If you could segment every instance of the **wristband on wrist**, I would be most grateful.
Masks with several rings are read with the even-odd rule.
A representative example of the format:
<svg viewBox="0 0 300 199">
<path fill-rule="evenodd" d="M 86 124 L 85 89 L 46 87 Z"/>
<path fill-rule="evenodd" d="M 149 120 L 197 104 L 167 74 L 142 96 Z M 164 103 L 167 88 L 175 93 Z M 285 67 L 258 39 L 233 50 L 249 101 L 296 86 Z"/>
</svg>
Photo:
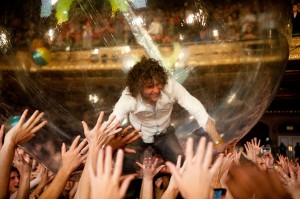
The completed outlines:
<svg viewBox="0 0 300 199">
<path fill-rule="evenodd" d="M 216 146 L 225 142 L 224 141 L 223 139 L 219 139 L 221 140 L 214 141 L 214 146 Z"/>
</svg>

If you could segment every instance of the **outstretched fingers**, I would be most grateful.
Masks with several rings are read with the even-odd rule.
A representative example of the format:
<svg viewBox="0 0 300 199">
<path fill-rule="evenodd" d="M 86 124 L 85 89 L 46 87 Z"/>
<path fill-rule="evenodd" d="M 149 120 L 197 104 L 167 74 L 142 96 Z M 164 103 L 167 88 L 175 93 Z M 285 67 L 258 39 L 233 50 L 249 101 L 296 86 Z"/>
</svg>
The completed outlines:
<svg viewBox="0 0 300 199">
<path fill-rule="evenodd" d="M 176 183 L 178 186 L 178 187 L 182 187 L 183 184 L 182 177 L 179 171 L 174 164 L 170 162 L 167 162 L 165 163 L 166 165 L 169 169 L 172 175 L 175 179 Z"/>
<path fill-rule="evenodd" d="M 25 109 L 25 110 L 22 114 L 18 123 L 20 125 L 24 124 L 26 117 L 28 113 L 28 109 Z"/>
<path fill-rule="evenodd" d="M 191 165 L 193 160 L 193 142 L 192 138 L 188 138 L 186 145 L 186 148 L 185 153 L 187 165 Z"/>
<path fill-rule="evenodd" d="M 134 174 L 127 176 L 123 181 L 120 187 L 120 193 L 119 191 L 120 195 L 120 198 L 124 198 L 126 193 L 131 181 L 135 178 L 136 175 Z"/>
<path fill-rule="evenodd" d="M 119 149 L 116 156 L 116 159 L 114 167 L 113 177 L 115 180 L 119 180 L 120 176 L 122 172 L 123 161 L 124 157 L 124 153 L 123 151 Z"/>
<path fill-rule="evenodd" d="M 101 111 L 97 120 L 97 122 L 95 126 L 96 129 L 97 127 L 97 129 L 101 127 L 103 120 L 104 116 L 104 112 L 102 111 Z"/>
<path fill-rule="evenodd" d="M 198 145 L 197 151 L 195 156 L 196 158 L 196 163 L 197 165 L 201 165 L 205 157 L 205 153 L 206 155 L 207 153 L 205 149 L 206 145 L 206 139 L 205 137 L 201 137 L 201 138 Z"/>
<path fill-rule="evenodd" d="M 205 152 L 205 156 L 203 161 L 203 165 L 205 168 L 209 168 L 211 166 L 213 155 L 213 143 L 211 142 L 210 141 L 207 145 L 206 151 L 204 148 Z"/>
<path fill-rule="evenodd" d="M 77 136 L 72 143 L 70 147 L 70 149 L 74 150 L 78 144 L 79 140 L 80 140 L 80 136 Z"/>
<path fill-rule="evenodd" d="M 31 117 L 26 123 L 28 125 L 30 125 L 28 127 L 30 130 L 34 128 L 39 121 L 41 120 L 44 115 L 44 114 L 43 112 L 39 113 L 40 112 L 36 111 L 35 112 Z M 29 121 L 32 117 L 33 120 Z"/>
<path fill-rule="evenodd" d="M 41 129 L 47 124 L 47 121 L 46 120 L 42 122 L 36 126 L 30 131 L 34 134 Z"/>
</svg>

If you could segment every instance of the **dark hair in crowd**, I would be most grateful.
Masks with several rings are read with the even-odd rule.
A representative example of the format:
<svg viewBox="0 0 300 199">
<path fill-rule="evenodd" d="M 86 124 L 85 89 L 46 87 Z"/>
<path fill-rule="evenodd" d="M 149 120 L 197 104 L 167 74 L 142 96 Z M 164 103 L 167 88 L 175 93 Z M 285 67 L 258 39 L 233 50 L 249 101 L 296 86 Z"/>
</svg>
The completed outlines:
<svg viewBox="0 0 300 199">
<path fill-rule="evenodd" d="M 143 87 L 145 81 L 150 80 L 154 81 L 154 79 L 159 82 L 160 82 L 164 87 L 167 82 L 168 76 L 168 74 L 165 68 L 160 65 L 156 60 L 149 58 L 147 58 L 143 56 L 140 62 L 136 63 L 130 70 L 128 74 L 126 82 L 126 86 L 127 86 L 131 95 L 131 96 L 136 97 Z"/>
<path fill-rule="evenodd" d="M 10 172 L 14 172 L 19 173 L 19 171 L 16 167 L 12 166 Z"/>
</svg>

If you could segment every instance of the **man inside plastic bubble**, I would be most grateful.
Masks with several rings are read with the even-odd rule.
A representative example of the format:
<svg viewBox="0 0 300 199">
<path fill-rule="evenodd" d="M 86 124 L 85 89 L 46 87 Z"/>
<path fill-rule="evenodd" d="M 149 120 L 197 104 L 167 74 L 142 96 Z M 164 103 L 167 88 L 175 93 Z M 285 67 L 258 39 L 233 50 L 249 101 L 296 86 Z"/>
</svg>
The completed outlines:
<svg viewBox="0 0 300 199">
<path fill-rule="evenodd" d="M 126 87 L 123 91 L 121 96 L 115 106 L 112 115 L 115 115 L 118 120 L 122 121 L 128 118 L 131 125 L 142 133 L 142 139 L 138 139 L 129 146 L 137 152 L 134 154 L 125 154 L 124 173 L 130 173 L 137 168 L 133 162 L 139 161 L 140 156 L 150 144 L 166 161 L 170 161 L 176 163 L 178 155 L 183 155 L 182 150 L 176 137 L 174 127 L 170 125 L 171 115 L 174 103 L 177 103 L 189 112 L 196 119 L 198 123 L 209 135 L 212 140 L 217 151 L 221 152 L 225 145 L 218 133 L 213 120 L 208 114 L 201 102 L 194 97 L 180 84 L 169 76 L 166 70 L 155 60 L 142 57 L 141 61 L 134 65 L 129 72 L 126 81 Z"/>
</svg>

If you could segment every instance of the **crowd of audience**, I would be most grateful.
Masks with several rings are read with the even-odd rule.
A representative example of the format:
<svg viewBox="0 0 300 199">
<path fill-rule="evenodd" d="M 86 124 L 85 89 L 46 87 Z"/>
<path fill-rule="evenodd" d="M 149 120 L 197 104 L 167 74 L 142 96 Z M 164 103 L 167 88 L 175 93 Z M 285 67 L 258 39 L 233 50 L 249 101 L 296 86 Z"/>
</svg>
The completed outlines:
<svg viewBox="0 0 300 199">
<path fill-rule="evenodd" d="M 131 126 L 124 128 L 119 128 L 119 122 L 113 117 L 103 122 L 104 115 L 102 111 L 95 125 L 91 130 L 86 122 L 82 122 L 85 138 L 77 136 L 68 148 L 63 142 L 61 149 L 61 165 L 57 173 L 53 173 L 31 157 L 23 150 L 21 146 L 35 136 L 48 122 L 43 119 L 44 113 L 36 111 L 27 119 L 28 112 L 27 108 L 23 113 L 18 123 L 5 133 L 4 125 L 1 126 L 0 133 L 1 142 L 0 149 L 0 198 L 97 198 L 164 198 L 215 198 L 217 193 L 221 190 L 223 194 L 222 198 L 233 198 L 242 199 L 246 198 L 277 199 L 300 198 L 300 168 L 297 161 L 280 155 L 276 158 L 269 152 L 261 153 L 260 140 L 253 139 L 246 143 L 243 150 L 238 150 L 233 146 L 223 153 L 213 156 L 214 150 L 213 143 L 207 141 L 206 137 L 201 137 L 199 141 L 195 142 L 198 146 L 194 148 L 194 139 L 188 138 L 185 147 L 185 157 L 178 156 L 177 165 L 169 162 L 164 163 L 160 161 L 158 157 L 151 156 L 145 157 L 143 162 L 132 162 L 140 167 L 141 186 L 132 187 L 139 190 L 139 195 L 128 195 L 134 181 L 140 177 L 135 173 L 122 177 L 123 158 L 125 153 L 135 153 L 126 146 L 142 137 L 137 130 L 133 130 Z M 79 180 L 72 179 L 72 174 L 79 169 L 83 169 Z"/>
<path fill-rule="evenodd" d="M 262 36 L 265 30 L 276 29 L 278 22 L 278 17 L 276 11 L 280 5 L 276 4 L 257 5 L 254 3 L 241 3 L 237 1 L 233 1 L 230 3 L 219 3 L 202 12 L 192 6 L 179 8 L 171 10 L 159 10 L 143 9 L 135 10 L 136 21 L 131 23 L 138 24 L 145 29 L 152 38 L 153 41 L 159 44 L 171 44 L 174 42 L 196 42 L 226 40 L 230 41 L 254 39 Z M 136 45 L 137 43 L 132 33 L 131 28 L 121 12 L 116 12 L 112 17 L 112 13 L 99 12 L 91 15 L 82 14 L 72 18 L 61 24 L 56 24 L 54 20 L 39 18 L 38 15 L 26 19 L 21 19 L 16 16 L 3 26 L 8 27 L 12 40 L 13 46 L 17 48 L 30 48 L 34 39 L 42 39 L 48 45 L 54 49 L 64 50 L 68 47 L 75 49 L 92 49 L 93 47 L 123 45 Z M 297 16 L 300 6 L 295 3 L 295 8 L 290 8 L 290 14 L 294 9 L 293 34 L 298 34 L 300 21 Z M 56 19 L 53 13 L 52 19 Z"/>
<path fill-rule="evenodd" d="M 90 128 L 86 122 L 82 122 L 85 138 L 77 136 L 70 146 L 62 145 L 61 150 L 61 166 L 56 173 L 51 172 L 42 164 L 26 153 L 22 145 L 34 137 L 48 123 L 43 118 L 44 114 L 37 111 L 27 118 L 29 110 L 25 110 L 17 124 L 6 132 L 2 124 L 0 131 L 0 198 L 115 198 L 176 198 L 214 198 L 218 190 L 222 190 L 226 199 L 235 198 L 239 199 L 250 198 L 295 199 L 300 197 L 300 168 L 297 161 L 281 155 L 275 157 L 269 152 L 261 153 L 262 147 L 259 140 L 253 139 L 246 143 L 243 150 L 238 150 L 234 147 L 214 157 L 213 144 L 204 138 L 199 140 L 187 139 L 184 157 L 178 156 L 177 166 L 169 162 L 163 163 L 159 157 L 149 155 L 142 162 L 131 163 L 140 166 L 139 175 L 135 173 L 130 175 L 122 176 L 123 159 L 124 153 L 135 153 L 127 145 L 141 138 L 140 132 L 129 126 L 121 129 L 114 116 L 103 122 L 104 115 L 102 111 L 94 127 Z M 145 29 L 156 43 L 163 44 L 169 44 L 175 41 L 192 42 L 210 41 L 222 39 L 228 40 L 253 39 L 257 37 L 261 27 L 272 29 L 275 25 L 276 16 L 269 13 L 270 18 L 266 26 L 262 25 L 265 18 L 264 14 L 250 6 L 241 7 L 239 3 L 226 7 L 218 7 L 212 12 L 210 21 L 219 23 L 210 23 L 207 28 L 195 29 L 185 21 L 189 14 L 187 10 L 175 10 L 171 12 L 164 12 L 142 11 L 140 16 L 147 16 L 143 21 Z M 115 17 L 107 16 L 101 18 L 101 22 L 78 17 L 75 21 L 71 21 L 58 26 L 58 32 L 54 40 L 49 40 L 49 45 L 64 48 L 70 45 L 75 48 L 90 49 L 96 46 L 131 44 L 137 44 L 129 26 L 121 14 L 117 13 Z M 33 39 L 44 37 L 37 29 L 37 21 L 29 21 L 25 28 L 20 19 L 14 18 L 10 24 L 10 32 L 13 46 L 22 48 L 31 47 Z M 293 34 L 298 34 L 297 24 L 300 26 L 299 14 L 300 5 L 294 4 L 293 9 Z M 129 195 L 133 186 L 140 178 L 141 184 L 132 189 L 139 189 L 138 194 Z M 83 170 L 78 180 L 73 178 L 74 171 Z M 45 24 L 44 28 L 51 27 Z"/>
</svg>

